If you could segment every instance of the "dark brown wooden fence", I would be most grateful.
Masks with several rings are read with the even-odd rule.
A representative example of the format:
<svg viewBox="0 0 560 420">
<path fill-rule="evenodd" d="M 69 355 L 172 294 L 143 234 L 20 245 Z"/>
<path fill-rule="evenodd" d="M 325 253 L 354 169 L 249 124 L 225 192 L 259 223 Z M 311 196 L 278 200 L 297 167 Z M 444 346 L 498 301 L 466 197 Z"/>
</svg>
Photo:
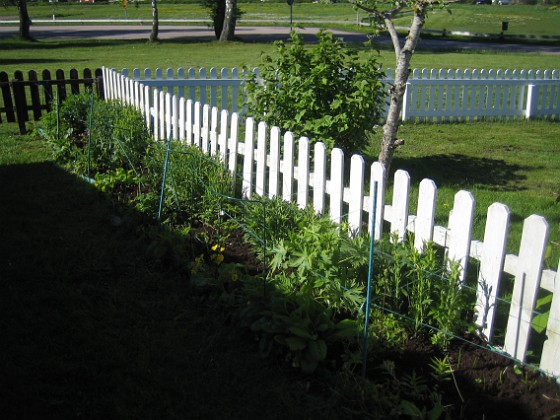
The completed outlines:
<svg viewBox="0 0 560 420">
<path fill-rule="evenodd" d="M 55 103 L 61 104 L 69 94 L 76 94 L 94 91 L 99 97 L 103 98 L 103 82 L 101 69 L 97 69 L 93 72 L 86 67 L 81 78 L 77 70 L 72 69 L 67 76 L 62 69 L 56 70 L 53 78 L 49 70 L 43 70 L 39 76 L 36 70 L 29 71 L 26 77 L 22 71 L 16 71 L 11 79 L 6 72 L 0 72 L 0 123 L 3 123 L 3 116 L 7 122 L 18 122 L 20 133 L 27 133 L 26 124 L 32 117 L 36 122 L 40 119 L 42 114 L 51 110 Z"/>
</svg>

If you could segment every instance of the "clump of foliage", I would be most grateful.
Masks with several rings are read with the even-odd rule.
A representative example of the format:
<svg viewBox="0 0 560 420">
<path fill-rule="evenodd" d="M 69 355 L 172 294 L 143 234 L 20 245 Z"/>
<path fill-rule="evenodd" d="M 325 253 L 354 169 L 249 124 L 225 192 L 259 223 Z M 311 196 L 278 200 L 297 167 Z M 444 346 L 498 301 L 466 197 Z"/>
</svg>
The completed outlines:
<svg viewBox="0 0 560 420">
<path fill-rule="evenodd" d="M 165 219 L 174 224 L 191 224 L 202 223 L 208 225 L 215 224 L 222 210 L 228 207 L 228 197 L 233 195 L 232 181 L 229 173 L 217 157 L 210 156 L 195 146 L 189 146 L 176 142 L 156 143 L 154 152 L 148 164 L 149 185 L 153 185 L 152 189 L 159 190 L 164 167 L 167 159 L 166 179 L 164 185 L 164 199 L 163 203 Z"/>
<path fill-rule="evenodd" d="M 383 73 L 373 54 L 361 59 L 357 52 L 346 47 L 344 43 L 328 32 L 322 31 L 318 33 L 319 43 L 311 49 L 306 48 L 302 37 L 293 31 L 290 44 L 276 42 L 277 56 L 263 55 L 259 67 L 259 74 L 253 74 L 247 85 L 249 115 L 285 130 L 291 131 L 297 136 L 307 136 L 312 143 L 322 141 L 330 151 L 333 147 L 339 147 L 349 152 L 357 151 L 367 143 L 367 133 L 379 119 L 384 106 Z"/>
<path fill-rule="evenodd" d="M 112 172 L 115 179 L 123 178 L 123 174 L 116 173 L 121 169 L 125 169 L 125 175 L 129 170 L 139 175 L 144 165 L 144 159 L 153 141 L 140 113 L 132 107 L 113 101 L 104 101 L 89 93 L 68 96 L 64 101 L 53 110 L 42 117 L 39 133 L 53 146 L 54 154 L 57 161 L 66 166 L 79 175 L 90 176 Z"/>
</svg>

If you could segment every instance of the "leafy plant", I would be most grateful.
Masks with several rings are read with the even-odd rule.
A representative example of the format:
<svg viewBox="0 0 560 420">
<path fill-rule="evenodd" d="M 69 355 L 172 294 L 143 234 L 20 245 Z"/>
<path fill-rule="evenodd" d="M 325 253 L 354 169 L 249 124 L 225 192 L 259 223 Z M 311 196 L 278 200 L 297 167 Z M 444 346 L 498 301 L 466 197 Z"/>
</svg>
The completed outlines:
<svg viewBox="0 0 560 420">
<path fill-rule="evenodd" d="M 364 59 L 360 59 L 355 51 L 348 49 L 342 41 L 325 31 L 320 31 L 318 35 L 319 43 L 310 50 L 304 46 L 303 38 L 294 31 L 291 36 L 291 44 L 276 42 L 277 57 L 262 55 L 259 75 L 253 74 L 247 85 L 249 114 L 258 119 L 292 132 L 297 136 L 307 136 L 312 143 L 320 141 L 326 144 L 328 151 L 337 146 L 349 152 L 358 150 L 367 143 L 366 132 L 372 128 L 378 119 L 383 108 L 385 95 L 381 81 L 383 74 L 374 56 L 370 54 Z"/>
<path fill-rule="evenodd" d="M 41 120 L 41 127 L 38 131 L 53 147 L 55 159 L 70 168 L 77 174 L 89 176 L 95 173 L 102 173 L 123 168 L 134 171 L 139 174 L 144 166 L 144 160 L 153 141 L 152 137 L 145 125 L 142 115 L 135 108 L 111 101 L 107 102 L 102 100 L 91 94 L 78 94 L 67 97 L 65 101 L 43 116 Z"/>
</svg>

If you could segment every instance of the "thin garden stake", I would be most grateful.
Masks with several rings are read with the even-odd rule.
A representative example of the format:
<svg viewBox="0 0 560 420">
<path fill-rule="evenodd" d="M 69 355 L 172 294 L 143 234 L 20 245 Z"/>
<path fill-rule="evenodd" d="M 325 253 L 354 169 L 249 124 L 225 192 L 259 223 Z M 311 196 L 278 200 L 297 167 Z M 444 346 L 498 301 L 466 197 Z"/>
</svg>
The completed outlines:
<svg viewBox="0 0 560 420">
<path fill-rule="evenodd" d="M 90 110 L 89 120 L 88 141 L 88 154 L 87 152 L 88 166 L 87 175 L 90 180 L 91 180 L 91 172 L 90 174 L 91 166 L 91 149 L 92 127 L 93 114 L 94 102 L 94 91 L 92 87 L 91 91 Z"/>
<path fill-rule="evenodd" d="M 166 146 L 166 150 L 164 162 L 163 174 L 161 187 L 159 204 L 158 211 L 157 219 L 158 223 L 161 222 L 161 216 L 163 205 L 165 185 L 166 184 L 167 170 L 168 169 L 170 149 L 171 138 L 169 135 Z"/>
<path fill-rule="evenodd" d="M 369 262 L 368 273 L 367 293 L 366 298 L 365 318 L 364 333 L 363 332 L 364 339 L 362 355 L 363 358 L 362 363 L 362 376 L 366 377 L 368 342 L 368 337 L 369 317 L 370 311 L 371 289 L 373 270 L 374 246 L 374 229 L 376 217 L 376 211 L 377 191 L 378 183 L 374 181 L 373 188 L 373 192 L 371 209 L 370 226 L 372 227 L 372 231 L 370 237 Z"/>
</svg>

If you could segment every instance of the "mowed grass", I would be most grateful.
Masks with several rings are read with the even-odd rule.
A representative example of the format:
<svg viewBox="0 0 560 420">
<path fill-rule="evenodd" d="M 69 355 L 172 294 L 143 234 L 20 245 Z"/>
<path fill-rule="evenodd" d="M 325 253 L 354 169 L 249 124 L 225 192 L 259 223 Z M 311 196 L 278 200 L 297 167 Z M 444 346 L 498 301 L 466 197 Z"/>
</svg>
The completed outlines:
<svg viewBox="0 0 560 420">
<path fill-rule="evenodd" d="M 510 25 L 507 33 L 529 35 L 558 35 L 557 30 L 560 8 L 548 5 L 520 5 L 498 6 L 477 5 L 472 4 L 451 4 L 445 9 L 435 7 L 426 23 L 426 29 L 453 30 L 486 33 L 500 33 L 502 21 L 508 21 Z M 136 19 L 151 20 L 150 2 L 130 4 L 125 11 L 122 6 L 122 1 L 109 4 L 41 3 L 30 3 L 29 10 L 32 19 L 52 19 L 54 13 L 56 19 Z M 356 10 L 350 3 L 321 4 L 310 2 L 296 2 L 292 7 L 293 21 L 308 23 L 326 21 L 353 26 L 368 15 L 364 12 Z M 290 9 L 285 2 L 240 2 L 240 8 L 244 13 L 238 24 L 254 24 L 253 20 L 262 20 L 274 22 L 285 22 L 289 20 Z M 197 1 L 184 4 L 170 4 L 162 2 L 158 6 L 160 19 L 187 19 L 205 22 L 209 20 L 207 11 Z M 4 8 L 3 19 L 17 19 L 17 11 L 15 7 Z M 406 25 L 410 20 L 410 15 L 394 20 L 399 25 Z"/>
<path fill-rule="evenodd" d="M 272 43 L 256 43 L 244 41 L 230 43 L 166 40 L 153 45 L 144 40 L 52 40 L 37 42 L 23 42 L 11 39 L 3 39 L 0 43 L 0 71 L 6 71 L 11 78 L 16 70 L 27 71 L 48 69 L 52 71 L 59 69 L 67 71 L 73 68 L 80 70 L 87 68 L 95 69 L 104 66 L 117 69 L 128 68 L 172 69 L 193 67 L 198 68 L 203 67 L 210 68 L 254 67 L 259 65 L 261 53 L 274 54 L 276 49 Z M 441 49 L 434 51 L 420 49 L 413 55 L 412 66 L 416 68 L 473 69 L 532 69 L 537 70 L 558 69 L 558 56 L 533 53 L 500 52 L 488 50 L 482 43 L 480 49 L 459 49 L 455 46 L 451 49 Z M 384 68 L 395 67 L 395 59 L 393 51 L 387 46 L 377 46 L 378 50 L 365 50 L 363 45 L 348 45 L 362 53 L 378 54 L 378 62 Z"/>
</svg>

